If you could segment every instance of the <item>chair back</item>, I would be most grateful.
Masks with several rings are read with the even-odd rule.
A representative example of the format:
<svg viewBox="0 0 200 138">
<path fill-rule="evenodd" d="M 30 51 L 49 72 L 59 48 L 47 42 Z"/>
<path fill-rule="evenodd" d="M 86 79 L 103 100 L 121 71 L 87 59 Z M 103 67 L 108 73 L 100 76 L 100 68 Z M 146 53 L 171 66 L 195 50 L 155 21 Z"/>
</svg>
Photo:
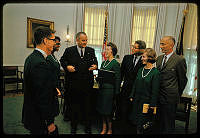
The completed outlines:
<svg viewBox="0 0 200 138">
<path fill-rule="evenodd" d="M 18 67 L 16 66 L 4 66 L 3 69 L 3 76 L 16 76 L 17 78 L 18 71 Z"/>
</svg>

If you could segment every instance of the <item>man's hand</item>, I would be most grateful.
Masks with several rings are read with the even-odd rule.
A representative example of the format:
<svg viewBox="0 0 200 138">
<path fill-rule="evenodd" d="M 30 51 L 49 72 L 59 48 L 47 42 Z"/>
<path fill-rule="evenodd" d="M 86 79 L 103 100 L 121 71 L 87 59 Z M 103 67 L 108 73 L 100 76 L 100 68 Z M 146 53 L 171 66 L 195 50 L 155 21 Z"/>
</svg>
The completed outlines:
<svg viewBox="0 0 200 138">
<path fill-rule="evenodd" d="M 98 69 L 97 68 L 97 65 L 94 64 L 90 66 L 92 67 L 89 68 L 89 71 L 94 70 Z"/>
<path fill-rule="evenodd" d="M 58 96 L 62 95 L 61 94 L 60 90 L 57 88 L 56 89 L 58 93 Z"/>
<path fill-rule="evenodd" d="M 48 128 L 48 133 L 50 133 L 54 131 L 55 131 L 56 127 L 54 124 L 55 123 L 53 123 L 49 125 Z"/>
<path fill-rule="evenodd" d="M 75 72 L 75 67 L 70 65 L 68 67 L 67 65 L 67 70 L 70 72 Z"/>
<path fill-rule="evenodd" d="M 157 107 L 151 107 L 149 108 L 153 109 L 153 114 L 156 114 L 156 111 Z"/>
</svg>

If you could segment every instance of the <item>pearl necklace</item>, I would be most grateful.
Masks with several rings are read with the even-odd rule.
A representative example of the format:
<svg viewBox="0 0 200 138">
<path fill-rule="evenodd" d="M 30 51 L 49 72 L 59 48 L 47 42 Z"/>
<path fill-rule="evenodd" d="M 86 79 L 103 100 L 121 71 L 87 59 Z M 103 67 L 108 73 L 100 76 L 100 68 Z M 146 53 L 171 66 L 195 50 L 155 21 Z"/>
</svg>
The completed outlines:
<svg viewBox="0 0 200 138">
<path fill-rule="evenodd" d="M 152 68 L 148 71 L 146 75 L 143 75 L 144 71 L 144 67 L 143 69 L 142 72 L 142 78 L 145 78 L 147 75 L 148 77 L 148 75 L 152 69 Z"/>
<path fill-rule="evenodd" d="M 103 68 L 105 68 L 112 62 L 114 58 L 110 61 L 109 61 L 107 65 L 105 65 L 106 61 L 104 63 Z"/>
</svg>

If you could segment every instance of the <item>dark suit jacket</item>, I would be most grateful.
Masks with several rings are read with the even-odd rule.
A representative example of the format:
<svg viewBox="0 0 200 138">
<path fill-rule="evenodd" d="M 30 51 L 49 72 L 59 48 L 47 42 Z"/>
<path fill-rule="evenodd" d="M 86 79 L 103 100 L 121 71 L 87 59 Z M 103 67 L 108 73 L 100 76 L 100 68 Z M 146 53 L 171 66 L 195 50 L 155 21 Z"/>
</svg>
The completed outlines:
<svg viewBox="0 0 200 138">
<path fill-rule="evenodd" d="M 77 46 L 71 46 L 73 47 L 66 48 L 64 53 L 60 60 L 61 65 L 65 71 L 66 84 L 68 84 L 70 88 L 78 90 L 88 90 L 88 88 L 92 88 L 94 83 L 93 71 L 90 71 L 88 70 L 91 65 L 94 64 L 98 65 L 95 55 L 94 49 L 89 47 L 85 47 L 85 50 L 84 57 L 81 59 L 80 55 L 77 49 Z M 69 72 L 66 67 L 68 67 L 66 66 L 70 65 L 74 66 L 76 71 L 74 72 Z"/>
<path fill-rule="evenodd" d="M 25 128 L 29 129 L 33 129 L 37 127 L 40 127 L 41 122 L 43 121 L 47 122 L 47 125 L 53 123 L 55 115 L 56 115 L 55 111 L 59 108 L 56 100 L 56 96 L 55 91 L 56 85 L 55 76 L 51 75 L 53 71 L 50 64 L 46 60 L 42 54 L 42 53 L 36 50 L 35 50 L 26 58 L 24 66 L 24 99 L 22 115 L 22 121 L 24 124 Z"/>
<path fill-rule="evenodd" d="M 160 72 L 160 95 L 159 102 L 162 104 L 169 104 L 167 103 L 174 104 L 179 103 L 180 99 L 180 98 L 187 83 L 187 79 L 186 74 L 187 68 L 185 59 L 181 56 L 179 56 L 174 53 L 173 53 L 165 64 L 163 68 L 161 68 L 164 55 L 159 56 L 157 59 L 156 65 L 158 69 Z"/>
<path fill-rule="evenodd" d="M 50 62 L 52 66 L 51 67 L 53 71 L 53 74 L 51 75 L 55 75 L 56 79 L 57 83 L 56 81 L 57 86 L 55 87 L 59 88 L 59 83 L 60 71 L 61 73 L 60 69 L 60 65 L 58 61 L 53 54 L 48 56 L 47 56 L 46 60 L 48 60 Z"/>
<path fill-rule="evenodd" d="M 125 55 L 122 62 L 121 67 L 121 79 L 124 80 L 122 88 L 122 96 L 124 96 L 128 98 L 128 96 L 129 96 L 133 86 L 133 84 L 136 78 L 138 70 L 139 70 L 139 68 L 143 66 L 142 61 L 140 56 L 140 58 L 134 68 L 133 66 L 133 62 L 134 54 L 130 55 Z"/>
</svg>

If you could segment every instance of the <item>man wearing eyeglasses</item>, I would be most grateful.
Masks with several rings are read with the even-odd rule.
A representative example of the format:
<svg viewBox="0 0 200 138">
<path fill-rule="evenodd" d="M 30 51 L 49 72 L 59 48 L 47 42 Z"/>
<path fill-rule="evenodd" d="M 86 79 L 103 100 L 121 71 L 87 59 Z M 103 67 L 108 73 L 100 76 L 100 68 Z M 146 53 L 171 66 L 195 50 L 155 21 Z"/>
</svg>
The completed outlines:
<svg viewBox="0 0 200 138">
<path fill-rule="evenodd" d="M 47 56 L 47 60 L 51 63 L 52 67 L 51 65 L 53 71 L 52 74 L 52 76 L 56 77 L 54 78 L 56 83 L 55 94 L 58 95 L 61 95 L 59 83 L 60 71 L 60 64 L 56 58 L 54 54 L 56 51 L 59 51 L 60 45 L 60 37 L 56 36 L 55 37 L 55 38 L 54 42 L 55 40 L 55 45 L 53 47 L 53 51 L 50 53 L 52 54 Z M 56 111 L 54 112 L 56 112 L 56 116 L 58 115 L 60 111 L 58 110 Z M 56 96 L 56 100 L 57 104 L 59 104 L 58 99 L 58 97 Z"/>
<path fill-rule="evenodd" d="M 129 55 L 125 55 L 122 61 L 121 68 L 121 81 L 123 81 L 123 85 L 121 91 L 121 92 L 118 97 L 117 103 L 119 107 L 119 112 L 117 112 L 118 115 L 120 120 L 124 127 L 120 128 L 122 132 L 120 133 L 125 134 L 134 133 L 131 131 L 130 133 L 128 130 L 129 126 L 128 122 L 130 122 L 128 119 L 130 112 L 131 104 L 128 98 L 132 89 L 133 84 L 136 78 L 139 68 L 143 66 L 141 58 L 142 53 L 143 54 L 145 47 L 146 49 L 146 44 L 145 42 L 141 40 L 137 40 L 137 42 L 136 40 L 133 46 L 132 44 L 132 53 L 134 54 Z"/>
<path fill-rule="evenodd" d="M 47 56 L 50 55 L 53 50 L 53 46 L 55 45 L 55 31 L 52 30 L 46 27 L 37 27 L 34 36 L 34 46 L 35 48 L 33 52 L 26 58 L 24 66 L 24 99 L 22 113 L 22 122 L 25 128 L 29 130 L 31 134 L 56 134 L 57 127 L 54 123 L 54 119 L 57 113 L 55 111 L 59 110 L 59 106 L 57 103 L 56 98 L 57 94 L 55 92 L 56 85 L 55 78 L 52 74 L 54 70 L 52 69 L 51 65 L 48 60 L 46 60 Z"/>
</svg>

